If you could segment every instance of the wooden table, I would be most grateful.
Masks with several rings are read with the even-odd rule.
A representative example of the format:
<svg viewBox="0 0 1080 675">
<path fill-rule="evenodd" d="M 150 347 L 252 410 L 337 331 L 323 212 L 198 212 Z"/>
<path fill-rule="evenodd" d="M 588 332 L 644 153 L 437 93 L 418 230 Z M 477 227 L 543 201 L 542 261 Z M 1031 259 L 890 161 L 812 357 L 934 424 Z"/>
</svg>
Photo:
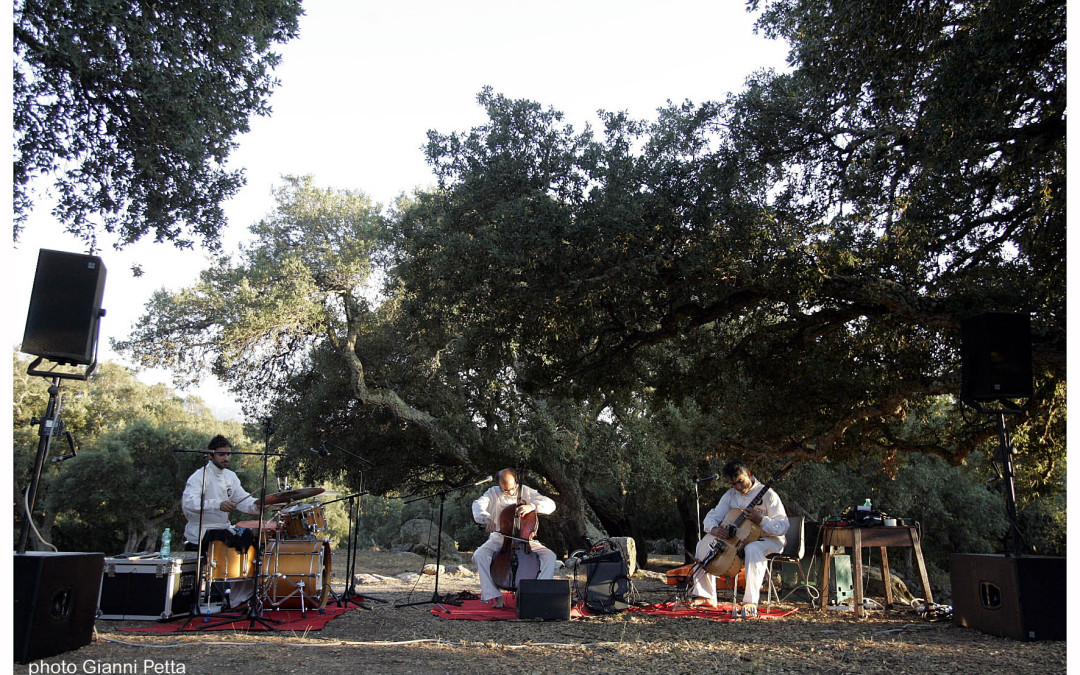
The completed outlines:
<svg viewBox="0 0 1080 675">
<path fill-rule="evenodd" d="M 885 589 L 886 609 L 891 609 L 893 603 L 890 572 L 888 562 L 887 547 L 908 547 L 914 549 L 925 599 L 929 606 L 933 604 L 932 594 L 921 549 L 917 526 L 873 527 L 849 527 L 823 526 L 823 563 L 820 602 L 823 610 L 827 607 L 832 547 L 854 547 L 854 610 L 857 617 L 864 617 L 862 546 L 875 546 L 880 548 L 882 576 Z"/>
</svg>

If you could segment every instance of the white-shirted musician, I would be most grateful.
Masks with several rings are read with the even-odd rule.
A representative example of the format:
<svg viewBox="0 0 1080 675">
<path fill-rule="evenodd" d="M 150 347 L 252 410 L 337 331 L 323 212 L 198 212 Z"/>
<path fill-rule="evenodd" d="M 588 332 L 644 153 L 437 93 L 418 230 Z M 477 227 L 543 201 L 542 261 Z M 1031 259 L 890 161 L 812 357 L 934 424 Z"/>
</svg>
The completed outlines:
<svg viewBox="0 0 1080 675">
<path fill-rule="evenodd" d="M 517 505 L 517 479 L 513 470 L 508 468 L 498 472 L 498 485 L 490 488 L 471 505 L 474 521 L 484 526 L 490 535 L 487 541 L 475 551 L 472 558 L 480 578 L 482 601 L 490 603 L 498 609 L 504 606 L 502 591 L 496 585 L 491 576 L 491 561 L 502 548 L 504 537 L 496 531 L 500 514 L 505 508 Z M 543 516 L 552 513 L 556 506 L 554 501 L 527 486 L 521 485 L 521 498 L 524 503 L 517 507 L 518 515 L 522 516 L 533 511 Z M 540 564 L 539 579 L 553 579 L 557 555 L 534 539 L 529 542 L 530 550 L 538 555 Z"/>
<path fill-rule="evenodd" d="M 216 435 L 208 444 L 208 463 L 189 476 L 183 493 L 182 508 L 187 520 L 185 531 L 185 549 L 195 551 L 200 540 L 210 530 L 234 530 L 229 518 L 229 512 L 238 511 L 254 515 L 259 513 L 258 500 L 244 490 L 236 473 L 229 469 L 232 450 L 231 444 L 223 435 Z M 200 519 L 202 530 L 200 534 Z"/>
<path fill-rule="evenodd" d="M 745 618 L 756 617 L 761 588 L 767 569 L 767 554 L 782 552 L 789 523 L 785 509 L 778 495 L 770 488 L 764 493 L 760 504 L 752 508 L 747 508 L 764 486 L 752 476 L 748 467 L 735 458 L 722 467 L 721 475 L 732 486 L 721 497 L 717 505 L 705 515 L 703 523 L 706 534 L 696 547 L 695 558 L 702 562 L 710 552 L 713 542 L 719 538 L 726 539 L 730 536 L 721 526 L 726 516 L 734 509 L 743 510 L 747 520 L 761 527 L 760 539 L 746 543 L 744 547 L 745 583 L 743 606 L 740 610 L 733 609 L 733 615 Z M 715 577 L 699 567 L 694 576 L 691 605 L 716 607 Z"/>
<path fill-rule="evenodd" d="M 236 473 L 228 469 L 231 459 L 232 445 L 223 435 L 216 435 L 208 444 L 208 462 L 187 479 L 182 499 L 182 509 L 187 519 L 184 535 L 184 549 L 190 551 L 198 550 L 201 541 L 205 561 L 210 540 L 218 539 L 225 543 L 235 543 L 236 528 L 230 523 L 229 515 L 233 510 L 255 515 L 259 513 L 259 501 L 244 490 Z M 234 607 L 250 598 L 254 591 L 254 579 L 231 582 L 227 601 Z M 250 539 L 244 539 L 237 545 L 245 552 L 248 548 Z M 252 537 L 250 544 L 258 546 Z"/>
</svg>

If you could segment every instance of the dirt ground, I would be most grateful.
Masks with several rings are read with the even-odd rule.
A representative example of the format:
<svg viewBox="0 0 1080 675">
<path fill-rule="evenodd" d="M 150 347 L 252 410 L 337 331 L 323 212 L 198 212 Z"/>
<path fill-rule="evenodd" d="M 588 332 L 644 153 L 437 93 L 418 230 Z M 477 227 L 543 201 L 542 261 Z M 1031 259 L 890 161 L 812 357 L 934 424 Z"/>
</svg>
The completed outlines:
<svg viewBox="0 0 1080 675">
<path fill-rule="evenodd" d="M 798 612 L 784 619 L 720 623 L 702 619 L 657 617 L 630 613 L 553 622 L 443 620 L 431 615 L 432 604 L 396 608 L 397 604 L 431 600 L 436 577 L 423 574 L 415 584 L 395 580 L 355 586 L 369 609 L 347 612 L 316 633 L 220 632 L 155 635 L 120 632 L 120 628 L 149 623 L 97 620 L 95 641 L 83 648 L 14 668 L 15 673 L 335 673 L 359 670 L 380 673 L 475 673 L 479 672 L 546 673 L 744 673 L 755 672 L 826 673 L 1065 673 L 1066 642 L 1018 642 L 941 622 L 928 621 L 911 611 L 873 612 L 861 621 L 848 612 L 816 610 L 805 603 L 795 603 Z M 415 555 L 362 550 L 355 571 L 389 576 L 422 570 L 423 558 Z M 676 591 L 654 575 L 634 580 L 638 601 L 649 604 L 674 599 Z M 445 573 L 439 576 L 439 595 L 480 590 L 475 576 Z M 346 588 L 344 553 L 335 554 L 331 586 L 338 593 Z M 663 571 L 678 563 L 671 559 L 650 565 L 651 571 Z M 569 577 L 572 573 L 562 570 L 556 577 Z"/>
</svg>

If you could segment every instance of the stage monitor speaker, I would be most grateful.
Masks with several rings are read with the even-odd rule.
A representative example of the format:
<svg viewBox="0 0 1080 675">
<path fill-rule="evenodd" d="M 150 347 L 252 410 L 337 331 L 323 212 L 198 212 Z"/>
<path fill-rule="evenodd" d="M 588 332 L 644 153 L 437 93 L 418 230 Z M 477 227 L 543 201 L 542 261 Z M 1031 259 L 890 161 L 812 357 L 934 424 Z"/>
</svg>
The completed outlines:
<svg viewBox="0 0 1080 675">
<path fill-rule="evenodd" d="M 955 625 L 970 627 L 986 633 L 1018 640 L 1066 640 L 1066 611 L 1062 603 L 1067 601 L 1065 557 L 1037 556 L 1007 556 L 999 554 L 951 554 L 950 559 L 950 575 L 953 597 L 953 621 Z"/>
<path fill-rule="evenodd" d="M 25 327 L 21 351 L 64 364 L 85 365 L 93 363 L 97 340 L 106 271 L 101 259 L 96 256 L 40 249 L 37 267 Z"/>
<path fill-rule="evenodd" d="M 627 562 L 618 551 L 583 559 L 582 564 L 586 575 L 584 603 L 587 609 L 594 614 L 607 614 L 620 612 L 628 608 L 627 595 L 630 589 Z"/>
<path fill-rule="evenodd" d="M 1029 315 L 1003 312 L 987 312 L 961 320 L 962 401 L 986 401 L 1015 398 L 1028 398 L 1033 395 L 1031 327 Z"/>
<path fill-rule="evenodd" d="M 519 583 L 517 590 L 515 609 L 516 617 L 522 619 L 569 620 L 571 608 L 571 594 L 569 580 L 565 579 L 554 580 L 528 579 L 522 579 Z"/>
<path fill-rule="evenodd" d="M 72 650 L 91 643 L 104 563 L 104 553 L 73 553 L 29 552 L 14 555 L 14 647 L 15 661 L 25 663 Z"/>
</svg>

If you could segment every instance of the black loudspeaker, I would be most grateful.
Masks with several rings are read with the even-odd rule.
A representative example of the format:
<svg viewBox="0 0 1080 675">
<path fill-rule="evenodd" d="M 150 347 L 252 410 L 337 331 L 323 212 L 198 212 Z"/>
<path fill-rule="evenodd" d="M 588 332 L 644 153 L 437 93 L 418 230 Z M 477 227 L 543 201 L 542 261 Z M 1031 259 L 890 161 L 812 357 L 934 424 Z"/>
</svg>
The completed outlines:
<svg viewBox="0 0 1080 675">
<path fill-rule="evenodd" d="M 86 365 L 94 362 L 106 270 L 100 258 L 95 256 L 41 249 L 28 311 L 21 351 L 46 358 L 52 361 L 74 365 Z"/>
<path fill-rule="evenodd" d="M 1069 601 L 1067 596 L 1065 558 L 1045 556 L 1007 556 L 999 554 L 951 554 L 950 559 L 950 573 L 953 598 L 953 620 L 955 625 L 970 627 L 986 633 L 1018 640 L 1066 640 L 1066 605 Z"/>
<path fill-rule="evenodd" d="M 962 389 L 960 398 L 965 401 L 984 401 L 1014 398 L 1027 398 L 1033 396 L 1031 327 L 1029 315 L 1003 312 L 988 312 L 961 320 Z"/>
<path fill-rule="evenodd" d="M 586 572 L 585 596 L 584 600 L 586 608 L 594 614 L 605 614 L 616 613 L 628 608 L 629 604 L 626 600 L 630 583 L 627 562 L 618 551 L 583 559 L 582 563 Z"/>
<path fill-rule="evenodd" d="M 563 579 L 559 580 L 523 579 L 519 582 L 516 598 L 515 611 L 517 618 L 524 619 L 565 620 L 570 619 L 571 603 L 571 596 L 569 580 Z"/>
<path fill-rule="evenodd" d="M 89 644 L 92 637 L 104 562 L 104 553 L 71 553 L 29 552 L 14 555 L 14 647 L 15 661 L 22 663 L 59 654 Z"/>
</svg>

